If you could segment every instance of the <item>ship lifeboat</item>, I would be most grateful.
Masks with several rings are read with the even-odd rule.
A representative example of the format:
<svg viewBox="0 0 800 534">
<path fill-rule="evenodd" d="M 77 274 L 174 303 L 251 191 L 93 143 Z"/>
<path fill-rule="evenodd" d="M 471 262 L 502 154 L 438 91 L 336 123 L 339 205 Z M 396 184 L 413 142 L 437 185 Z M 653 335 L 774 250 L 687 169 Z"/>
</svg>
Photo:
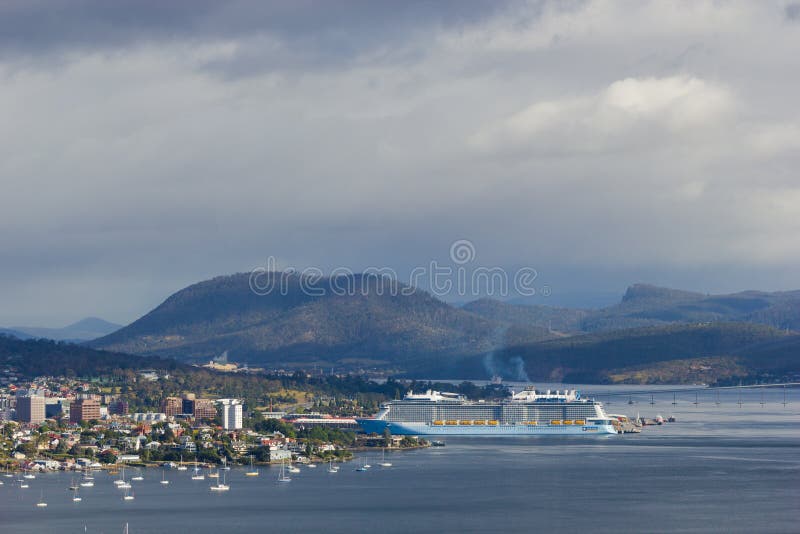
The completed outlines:
<svg viewBox="0 0 800 534">
<path fill-rule="evenodd" d="M 574 423 L 576 425 L 585 425 L 585 421 L 583 420 L 575 420 Z"/>
<path fill-rule="evenodd" d="M 529 421 L 528 424 L 534 426 L 538 424 L 538 422 L 534 420 L 533 421 Z"/>
<path fill-rule="evenodd" d="M 573 421 L 571 420 L 564 420 L 563 423 L 565 425 L 572 425 L 573 423 Z"/>
<path fill-rule="evenodd" d="M 458 423 L 457 421 L 453 420 L 448 420 L 444 423 L 447 425 L 457 425 Z"/>
<path fill-rule="evenodd" d="M 550 423 L 552 425 L 561 425 L 561 421 L 559 420 L 551 420 Z"/>
<path fill-rule="evenodd" d="M 440 426 L 444 424 L 443 421 L 439 420 L 435 420 L 434 422 L 433 420 L 433 424 L 437 426 Z"/>
<path fill-rule="evenodd" d="M 485 423 L 485 421 L 483 420 L 475 420 L 474 422 L 473 420 L 473 425 L 484 425 Z"/>
<path fill-rule="evenodd" d="M 495 426 L 498 425 L 498 421 L 496 420 L 489 420 L 487 424 L 491 426 Z"/>
<path fill-rule="evenodd" d="M 462 420 L 458 423 L 461 425 L 470 426 L 472 425 L 472 421 L 470 420 Z"/>
</svg>

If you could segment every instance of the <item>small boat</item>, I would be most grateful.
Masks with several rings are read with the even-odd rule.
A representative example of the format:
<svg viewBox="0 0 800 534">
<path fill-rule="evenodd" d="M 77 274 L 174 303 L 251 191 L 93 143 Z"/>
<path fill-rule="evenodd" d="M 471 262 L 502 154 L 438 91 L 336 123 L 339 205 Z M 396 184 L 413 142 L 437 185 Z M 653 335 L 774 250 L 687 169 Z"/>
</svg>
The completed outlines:
<svg viewBox="0 0 800 534">
<path fill-rule="evenodd" d="M 366 463 L 366 457 L 364 457 L 362 465 L 355 469 L 358 472 L 364 472 L 368 470 L 370 466 Z"/>
<path fill-rule="evenodd" d="M 221 482 L 218 481 L 217 485 L 210 486 L 210 490 L 213 491 L 227 491 L 230 489 L 229 485 L 226 485 L 225 481 L 225 477 L 223 473 L 223 481 Z"/>
<path fill-rule="evenodd" d="M 191 477 L 192 480 L 204 480 L 205 476 L 201 473 L 198 465 L 195 461 L 194 473 Z"/>
<path fill-rule="evenodd" d="M 293 474 L 300 473 L 300 469 L 299 468 L 295 466 L 290 465 L 287 467 L 287 471 L 290 473 L 295 473 Z"/>
<path fill-rule="evenodd" d="M 188 467 L 183 464 L 182 454 L 180 457 L 180 462 L 177 467 L 177 470 L 180 471 L 184 471 L 188 470 Z"/>
<path fill-rule="evenodd" d="M 131 478 L 132 481 L 143 481 L 144 479 L 144 477 L 140 475 L 138 475 L 136 476 Z"/>
<path fill-rule="evenodd" d="M 27 474 L 23 475 L 23 478 L 28 479 L 35 479 L 36 477 L 34 474 L 30 473 L 25 473 Z"/>
<path fill-rule="evenodd" d="M 246 477 L 247 476 L 259 476 L 259 471 L 253 467 L 253 455 L 250 455 L 250 471 L 245 472 Z"/>
<path fill-rule="evenodd" d="M 379 466 L 384 467 L 392 467 L 392 463 L 391 462 L 387 462 L 385 458 L 385 451 L 386 449 L 384 447 L 383 452 L 382 461 L 378 464 Z"/>
<path fill-rule="evenodd" d="M 435 440 L 431 442 L 431 445 L 434 447 L 443 447 L 447 444 L 443 441 L 439 440 Z"/>
<path fill-rule="evenodd" d="M 330 473 L 338 473 L 339 469 L 339 466 L 335 466 L 333 465 L 333 461 L 332 458 L 329 462 L 329 466 L 328 471 Z"/>
<path fill-rule="evenodd" d="M 281 466 L 281 470 L 278 478 L 278 482 L 281 482 L 286 483 L 291 482 L 292 479 L 286 474 L 285 469 L 285 465 L 282 461 Z"/>
<path fill-rule="evenodd" d="M 316 468 L 317 466 L 317 465 L 313 463 L 311 463 L 307 464 L 307 467 L 310 468 Z"/>
<path fill-rule="evenodd" d="M 215 471 L 209 471 L 208 475 L 207 475 L 209 479 L 217 478 L 218 480 L 219 476 L 219 472 Z"/>
</svg>

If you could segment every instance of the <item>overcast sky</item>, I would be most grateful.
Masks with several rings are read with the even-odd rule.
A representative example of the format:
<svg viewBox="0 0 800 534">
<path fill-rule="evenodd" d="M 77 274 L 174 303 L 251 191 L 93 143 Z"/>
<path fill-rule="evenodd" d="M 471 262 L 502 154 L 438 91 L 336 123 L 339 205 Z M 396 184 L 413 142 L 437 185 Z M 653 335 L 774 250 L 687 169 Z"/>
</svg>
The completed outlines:
<svg viewBox="0 0 800 534">
<path fill-rule="evenodd" d="M 0 325 L 62 325 L 92 314 L 125 324 L 143 314 L 180 287 L 219 274 L 247 271 L 275 256 L 282 265 L 332 267 L 389 266 L 404 274 L 415 265 L 447 260 L 452 241 L 468 238 L 477 249 L 473 265 L 536 268 L 556 303 L 573 294 L 620 294 L 629 283 L 646 282 L 711 292 L 800 287 L 800 3 L 767 1 L 403 2 L 345 1 L 229 2 L 55 1 L 5 0 L 0 11 Z"/>
</svg>

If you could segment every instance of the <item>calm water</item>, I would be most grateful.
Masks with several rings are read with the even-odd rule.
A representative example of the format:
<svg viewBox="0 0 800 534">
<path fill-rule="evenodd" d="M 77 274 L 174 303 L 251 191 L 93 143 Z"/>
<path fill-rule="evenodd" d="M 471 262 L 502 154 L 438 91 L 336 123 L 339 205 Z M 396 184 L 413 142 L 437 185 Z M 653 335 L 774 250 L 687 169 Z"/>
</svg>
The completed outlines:
<svg viewBox="0 0 800 534">
<path fill-rule="evenodd" d="M 610 397 L 609 413 L 676 415 L 678 423 L 646 428 L 642 434 L 590 439 L 536 438 L 503 439 L 449 438 L 446 447 L 387 454 L 394 467 L 380 469 L 378 454 L 368 455 L 373 468 L 366 472 L 355 472 L 356 462 L 342 465 L 339 474 L 329 474 L 325 466 L 304 469 L 288 484 L 277 484 L 277 468 L 262 468 L 259 478 L 246 477 L 241 469 L 227 473 L 231 491 L 216 495 L 209 491 L 210 481 L 191 481 L 189 472 L 166 471 L 171 485 L 160 485 L 161 470 L 147 470 L 144 481 L 134 483 L 135 500 L 126 502 L 107 474 L 97 473 L 94 488 L 81 488 L 82 503 L 73 503 L 67 487 L 73 475 L 66 473 L 40 475 L 21 490 L 12 478 L 0 478 L 0 532 L 121 533 L 127 521 L 131 532 L 331 532 L 536 531 L 542 529 L 580 529 L 585 532 L 800 532 L 800 399 L 795 391 L 784 408 L 782 392 L 767 392 L 762 406 L 760 391 L 745 393 L 741 408 L 737 392 L 725 392 L 716 406 L 714 394 L 699 397 L 700 405 L 694 405 L 694 393 L 679 394 L 677 407 L 672 405 L 672 393 L 657 393 L 651 406 L 649 393 L 634 396 L 635 405 L 627 405 L 628 397 Z M 34 506 L 43 493 L 48 508 Z"/>
</svg>

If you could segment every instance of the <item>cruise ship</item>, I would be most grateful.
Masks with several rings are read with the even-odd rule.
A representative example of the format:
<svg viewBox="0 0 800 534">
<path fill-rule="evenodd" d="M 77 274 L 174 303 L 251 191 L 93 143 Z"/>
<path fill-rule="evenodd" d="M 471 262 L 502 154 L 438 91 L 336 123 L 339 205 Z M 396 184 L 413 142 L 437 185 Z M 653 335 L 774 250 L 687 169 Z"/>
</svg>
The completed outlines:
<svg viewBox="0 0 800 534">
<path fill-rule="evenodd" d="M 532 386 L 499 401 L 470 401 L 463 395 L 429 390 L 421 394 L 410 392 L 401 400 L 390 401 L 382 405 L 379 413 L 372 418 L 356 418 L 364 432 L 382 434 L 387 428 L 394 435 L 455 435 L 472 436 L 575 435 L 605 435 L 618 433 L 611 418 L 604 411 L 601 403 L 592 399 L 582 398 L 578 390 L 536 391 Z"/>
</svg>

